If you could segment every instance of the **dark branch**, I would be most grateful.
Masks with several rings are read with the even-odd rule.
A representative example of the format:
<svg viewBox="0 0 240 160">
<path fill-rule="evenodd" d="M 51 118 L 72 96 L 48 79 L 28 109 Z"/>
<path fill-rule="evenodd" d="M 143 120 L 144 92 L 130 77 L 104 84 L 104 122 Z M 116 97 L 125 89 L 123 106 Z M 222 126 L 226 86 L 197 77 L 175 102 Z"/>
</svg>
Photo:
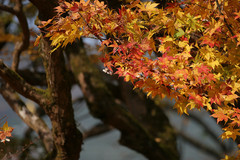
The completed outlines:
<svg viewBox="0 0 240 160">
<path fill-rule="evenodd" d="M 36 132 L 43 141 L 45 147 L 48 152 L 51 153 L 53 150 L 53 140 L 50 129 L 48 127 L 44 121 L 39 117 L 35 114 L 29 111 L 25 104 L 20 98 L 17 93 L 12 90 L 8 85 L 4 84 L 3 83 L 0 89 L 0 92 L 9 105 L 18 115 L 28 126 Z"/>
<path fill-rule="evenodd" d="M 16 43 L 15 48 L 13 52 L 13 57 L 12 68 L 15 72 L 18 68 L 19 62 L 19 58 L 21 53 L 28 48 L 29 44 L 29 42 L 30 34 L 28 25 L 26 17 L 23 11 L 23 9 L 22 5 L 21 0 L 17 0 L 15 5 L 14 8 L 13 8 L 0 4 L 0 10 L 6 11 L 16 16 L 17 16 L 19 22 L 22 29 L 23 33 L 22 41 Z"/>
<path fill-rule="evenodd" d="M 2 10 L 10 13 L 15 15 L 16 13 L 16 11 L 12 8 L 5 5 L 0 4 L 0 10 Z"/>
<path fill-rule="evenodd" d="M 33 72 L 27 69 L 23 69 L 25 70 L 18 70 L 18 72 L 17 72 L 22 78 L 26 80 L 26 82 L 32 85 L 45 86 L 47 86 L 46 78 L 46 74 L 43 72 Z"/>
<path fill-rule="evenodd" d="M 236 36 L 235 35 L 232 29 L 231 28 L 231 27 L 228 23 L 225 17 L 224 18 L 224 22 L 230 32 L 232 36 Z M 221 10 L 220 4 L 219 4 L 218 0 L 215 0 L 220 14 L 223 15 L 224 15 Z M 238 41 L 236 37 L 234 37 L 236 43 L 238 43 Z"/>
<path fill-rule="evenodd" d="M 13 56 L 12 69 L 16 71 L 18 69 L 19 61 L 20 54 L 26 49 L 27 49 L 29 45 L 29 41 L 30 35 L 29 29 L 26 17 L 23 11 L 21 0 L 17 0 L 14 9 L 16 13 L 15 15 L 17 16 L 19 22 L 22 29 L 23 34 L 22 41 L 17 43 L 16 44 L 13 54 Z"/>
<path fill-rule="evenodd" d="M 18 74 L 6 66 L 0 58 L 0 75 L 4 81 L 8 83 L 11 87 L 12 88 L 22 95 L 34 101 L 40 105 L 45 103 L 46 102 L 46 98 L 44 97 L 45 93 L 45 91 L 36 87 L 34 87 L 29 84 Z"/>
<path fill-rule="evenodd" d="M 43 21 L 45 21 L 54 17 L 55 13 L 56 14 L 53 9 L 55 7 L 58 5 L 58 0 L 50 0 L 52 1 L 46 0 L 30 0 L 30 2 L 34 4 L 37 8 L 39 11 L 39 13 L 38 18 Z"/>
</svg>

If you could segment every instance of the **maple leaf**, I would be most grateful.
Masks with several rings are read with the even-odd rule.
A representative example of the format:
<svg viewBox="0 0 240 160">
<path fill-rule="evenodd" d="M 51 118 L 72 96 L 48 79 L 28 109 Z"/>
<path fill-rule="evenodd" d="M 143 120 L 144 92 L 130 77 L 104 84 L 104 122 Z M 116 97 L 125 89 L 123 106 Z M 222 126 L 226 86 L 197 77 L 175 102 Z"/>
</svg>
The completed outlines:
<svg viewBox="0 0 240 160">
<path fill-rule="evenodd" d="M 228 121 L 229 117 L 225 114 L 223 109 L 219 108 L 216 110 L 217 109 L 213 110 L 215 113 L 211 115 L 212 117 L 217 118 L 217 123 L 219 123 L 221 121 L 225 121 L 225 123 Z"/>
<path fill-rule="evenodd" d="M 204 37 L 203 41 L 201 43 L 202 45 L 206 44 L 210 46 L 212 48 L 215 46 L 219 47 L 220 46 L 218 41 L 217 43 L 216 40 L 213 40 L 209 37 Z"/>
<path fill-rule="evenodd" d="M 180 114 L 187 113 L 188 109 L 199 108 L 203 106 L 212 111 L 212 104 L 215 103 L 225 107 L 230 104 L 234 106 L 234 100 L 239 97 L 234 93 L 239 92 L 239 86 L 238 82 L 240 78 L 239 55 L 239 48 L 235 47 L 240 45 L 240 27 L 238 22 L 240 15 L 239 10 L 232 4 L 225 5 L 222 10 L 225 15 L 223 16 L 211 11 L 217 10 L 217 6 L 213 2 L 203 3 L 203 1 L 191 0 L 191 2 L 171 3 L 164 10 L 157 8 L 158 4 L 150 2 L 131 1 L 130 5 L 121 7 L 118 12 L 113 10 L 107 9 L 103 2 L 96 0 L 86 2 L 82 0 L 80 2 L 64 3 L 63 8 L 55 8 L 60 12 L 70 12 L 69 16 L 62 18 L 59 13 L 56 18 L 43 24 L 44 25 L 52 23 L 54 27 L 49 27 L 46 37 L 50 37 L 55 48 L 64 46 L 83 36 L 88 37 L 94 35 L 101 40 L 102 44 L 99 50 L 104 52 L 105 56 L 102 60 L 105 67 L 109 69 L 103 69 L 107 73 L 112 73 L 112 67 L 116 69 L 115 75 L 123 76 L 126 81 L 130 81 L 134 84 L 134 88 L 141 88 L 148 95 L 164 97 L 167 95 L 171 98 L 177 99 L 175 107 Z M 214 110 L 212 116 L 217 119 L 217 123 L 222 121 L 226 122 L 231 121 L 228 125 L 239 125 L 239 111 L 232 108 L 228 109 L 222 107 Z M 225 137 L 229 137 L 235 139 L 238 134 L 234 129 L 229 128 L 225 133 Z M 100 35 L 109 35 L 111 39 L 102 41 Z M 184 4 L 190 6 L 180 10 L 178 6 Z M 231 25 L 230 29 L 225 25 L 224 17 Z M 78 15 L 79 8 L 84 11 L 84 14 Z M 105 53 L 105 49 L 110 48 L 111 52 Z M 209 10 L 203 10 L 200 5 Z M 152 52 L 158 56 L 151 55 Z M 160 29 L 163 33 L 159 34 Z"/>
<path fill-rule="evenodd" d="M 175 7 L 179 5 L 178 4 L 177 2 L 172 2 L 174 3 L 167 3 L 167 5 L 166 9 L 170 9 Z"/>
<path fill-rule="evenodd" d="M 240 18 L 240 12 L 235 12 L 234 14 L 236 15 L 235 18 L 236 19 Z"/>
<path fill-rule="evenodd" d="M 235 119 L 233 119 L 233 122 L 232 120 L 231 125 L 234 125 L 232 126 L 237 125 L 239 128 L 240 126 L 240 121 Z"/>
<path fill-rule="evenodd" d="M 210 99 L 211 104 L 216 103 L 216 104 L 221 105 L 221 99 L 219 94 L 215 95 L 211 98 Z"/>
<path fill-rule="evenodd" d="M 73 12 L 78 12 L 79 10 L 79 5 L 78 7 L 77 3 L 74 3 L 72 7 L 69 9 Z"/>
<path fill-rule="evenodd" d="M 38 46 L 41 38 L 43 38 L 41 36 L 37 36 L 37 37 L 34 43 L 34 46 Z"/>
<path fill-rule="evenodd" d="M 56 11 L 56 12 L 60 13 L 64 12 L 64 9 L 60 6 L 58 6 L 54 8 Z"/>
<path fill-rule="evenodd" d="M 239 131 L 240 129 L 235 129 L 231 126 L 229 126 L 222 129 L 225 131 L 221 136 L 223 140 L 226 139 L 233 138 L 231 139 L 235 140 L 237 136 L 240 136 L 240 132 Z"/>
<path fill-rule="evenodd" d="M 197 68 L 199 73 L 209 73 L 210 70 L 209 67 L 203 64 L 199 67 L 195 67 Z"/>
<path fill-rule="evenodd" d="M 142 2 L 144 3 L 140 2 L 141 3 L 137 5 L 140 9 L 140 11 L 148 11 L 146 12 L 151 11 L 155 11 L 158 9 L 156 8 L 159 4 L 158 3 L 148 2 Z"/>
<path fill-rule="evenodd" d="M 234 115 L 233 113 L 232 117 L 237 117 L 240 121 L 240 109 L 236 108 L 232 108 L 234 109 Z"/>
<path fill-rule="evenodd" d="M 37 27 L 41 28 L 44 28 L 45 27 L 52 22 L 53 19 L 50 19 L 46 21 L 41 21 L 41 24 L 43 24 Z"/>
<path fill-rule="evenodd" d="M 12 132 L 14 128 L 8 126 L 8 122 L 6 121 L 2 128 L 0 128 L 0 138 L 1 142 L 5 143 L 3 142 L 8 141 L 10 140 L 6 137 L 11 137 L 11 132 Z"/>
<path fill-rule="evenodd" d="M 159 4 L 158 3 L 148 2 L 139 2 L 141 3 L 136 6 L 139 7 L 139 12 L 145 11 L 145 13 L 146 11 L 149 17 L 153 14 L 152 13 L 157 11 L 157 8 L 156 8 Z"/>
<path fill-rule="evenodd" d="M 195 103 L 202 107 L 203 105 L 203 103 L 202 96 L 193 94 L 190 94 L 189 99 L 190 100 L 194 100 Z"/>
<path fill-rule="evenodd" d="M 179 112 L 181 116 L 183 113 L 184 113 L 188 115 L 189 113 L 188 114 L 187 104 L 179 101 L 180 102 L 176 102 L 174 106 L 174 108 L 176 108 L 178 112 L 178 114 Z"/>
<path fill-rule="evenodd" d="M 208 32 L 211 37 L 216 31 L 218 32 L 221 32 L 220 27 L 223 25 L 219 20 L 216 24 L 215 21 L 212 22 L 213 28 L 211 28 Z"/>
<path fill-rule="evenodd" d="M 179 28 L 177 33 L 174 35 L 178 38 L 179 37 L 183 37 L 185 34 L 185 32 L 180 28 Z"/>
<path fill-rule="evenodd" d="M 225 101 L 232 101 L 238 98 L 239 96 L 235 94 L 231 94 L 233 95 L 228 95 L 225 97 Z"/>
</svg>

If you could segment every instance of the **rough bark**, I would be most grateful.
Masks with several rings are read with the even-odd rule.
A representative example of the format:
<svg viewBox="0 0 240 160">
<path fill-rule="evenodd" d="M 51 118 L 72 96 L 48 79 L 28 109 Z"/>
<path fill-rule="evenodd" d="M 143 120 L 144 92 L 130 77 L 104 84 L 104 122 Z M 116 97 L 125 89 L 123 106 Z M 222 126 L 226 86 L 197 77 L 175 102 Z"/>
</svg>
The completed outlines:
<svg viewBox="0 0 240 160">
<path fill-rule="evenodd" d="M 81 149 L 82 141 L 82 136 L 80 132 L 76 127 L 76 123 L 75 123 L 72 105 L 71 94 L 70 90 L 71 86 L 69 81 L 69 77 L 68 73 L 66 69 L 64 58 L 62 50 L 57 50 L 50 54 L 51 48 L 49 39 L 43 39 L 42 46 L 43 55 L 42 53 L 46 73 L 46 77 L 48 86 L 48 90 L 49 102 L 45 108 L 44 108 L 46 113 L 50 117 L 52 125 L 52 131 L 53 137 L 57 152 L 56 160 L 78 160 Z M 45 20 L 52 17 L 54 14 L 54 8 L 58 1 L 37 1 L 33 0 L 31 1 L 39 10 L 39 20 Z"/>
<path fill-rule="evenodd" d="M 62 51 L 58 50 L 50 54 L 51 49 L 49 40 L 44 40 L 42 46 L 44 52 L 43 56 L 48 86 L 48 91 L 49 101 L 45 108 L 44 106 L 45 111 L 51 120 L 52 126 L 52 131 L 53 137 L 57 152 L 56 160 L 79 160 L 79 154 L 81 150 L 82 140 L 82 136 L 80 132 L 76 127 L 76 125 L 73 112 L 70 88 L 71 86 L 69 80 L 69 76 L 65 66 L 64 57 Z"/>
</svg>

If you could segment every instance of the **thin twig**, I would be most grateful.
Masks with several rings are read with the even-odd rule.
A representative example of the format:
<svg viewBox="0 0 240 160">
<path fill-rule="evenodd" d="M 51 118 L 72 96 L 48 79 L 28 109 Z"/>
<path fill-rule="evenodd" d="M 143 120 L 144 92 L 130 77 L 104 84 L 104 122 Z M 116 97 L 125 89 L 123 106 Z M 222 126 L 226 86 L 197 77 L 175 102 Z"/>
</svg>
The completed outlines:
<svg viewBox="0 0 240 160">
<path fill-rule="evenodd" d="M 236 37 L 233 36 L 235 36 L 234 32 L 232 31 L 231 27 L 228 23 L 225 17 L 224 18 L 224 22 L 231 34 L 233 38 L 234 37 L 235 40 L 237 44 L 238 42 L 238 41 Z M 220 14 L 223 15 L 224 15 L 221 10 L 221 7 L 218 1 L 219 0 L 215 0 L 217 5 L 217 7 L 219 11 Z"/>
<path fill-rule="evenodd" d="M 79 13 L 80 15 L 83 20 L 91 31 L 92 31 L 92 27 L 89 25 L 80 12 Z M 98 35 L 94 34 L 92 34 L 98 38 L 96 39 L 98 39 L 102 42 L 103 41 L 101 37 Z"/>
<path fill-rule="evenodd" d="M 16 44 L 13 54 L 12 70 L 17 71 L 19 65 L 19 61 L 20 55 L 24 50 L 28 48 L 29 44 L 30 34 L 27 20 L 25 15 L 23 11 L 23 7 L 21 1 L 22 0 L 16 0 L 16 4 L 14 8 L 14 9 L 16 12 L 16 14 L 15 14 L 17 17 L 23 32 L 22 42 Z"/>
<path fill-rule="evenodd" d="M 23 32 L 23 34 L 22 41 L 16 43 L 15 48 L 13 52 L 12 70 L 17 71 L 19 65 L 19 61 L 20 55 L 24 50 L 28 48 L 29 44 L 30 34 L 28 25 L 26 17 L 23 11 L 23 7 L 21 1 L 22 0 L 16 0 L 16 4 L 15 4 L 14 8 L 9 7 L 5 5 L 0 4 L 0 10 L 2 10 L 10 13 L 16 16 L 17 17 Z"/>
</svg>

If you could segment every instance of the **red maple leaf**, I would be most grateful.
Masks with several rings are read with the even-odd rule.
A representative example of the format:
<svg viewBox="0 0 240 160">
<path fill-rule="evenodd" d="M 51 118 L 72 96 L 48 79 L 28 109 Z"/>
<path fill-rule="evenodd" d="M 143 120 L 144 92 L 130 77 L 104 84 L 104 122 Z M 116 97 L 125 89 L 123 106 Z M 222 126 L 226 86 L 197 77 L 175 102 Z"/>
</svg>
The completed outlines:
<svg viewBox="0 0 240 160">
<path fill-rule="evenodd" d="M 203 105 L 202 101 L 202 97 L 199 95 L 190 94 L 189 99 L 190 100 L 194 100 L 195 103 L 202 107 Z"/>
<path fill-rule="evenodd" d="M 240 120 L 240 109 L 236 108 L 232 108 L 234 109 L 234 115 L 233 113 L 232 117 L 238 117 L 236 118 Z"/>
<path fill-rule="evenodd" d="M 79 10 L 79 5 L 78 7 L 77 3 L 74 3 L 73 7 L 72 7 L 69 9 L 73 12 L 78 12 Z"/>
</svg>

